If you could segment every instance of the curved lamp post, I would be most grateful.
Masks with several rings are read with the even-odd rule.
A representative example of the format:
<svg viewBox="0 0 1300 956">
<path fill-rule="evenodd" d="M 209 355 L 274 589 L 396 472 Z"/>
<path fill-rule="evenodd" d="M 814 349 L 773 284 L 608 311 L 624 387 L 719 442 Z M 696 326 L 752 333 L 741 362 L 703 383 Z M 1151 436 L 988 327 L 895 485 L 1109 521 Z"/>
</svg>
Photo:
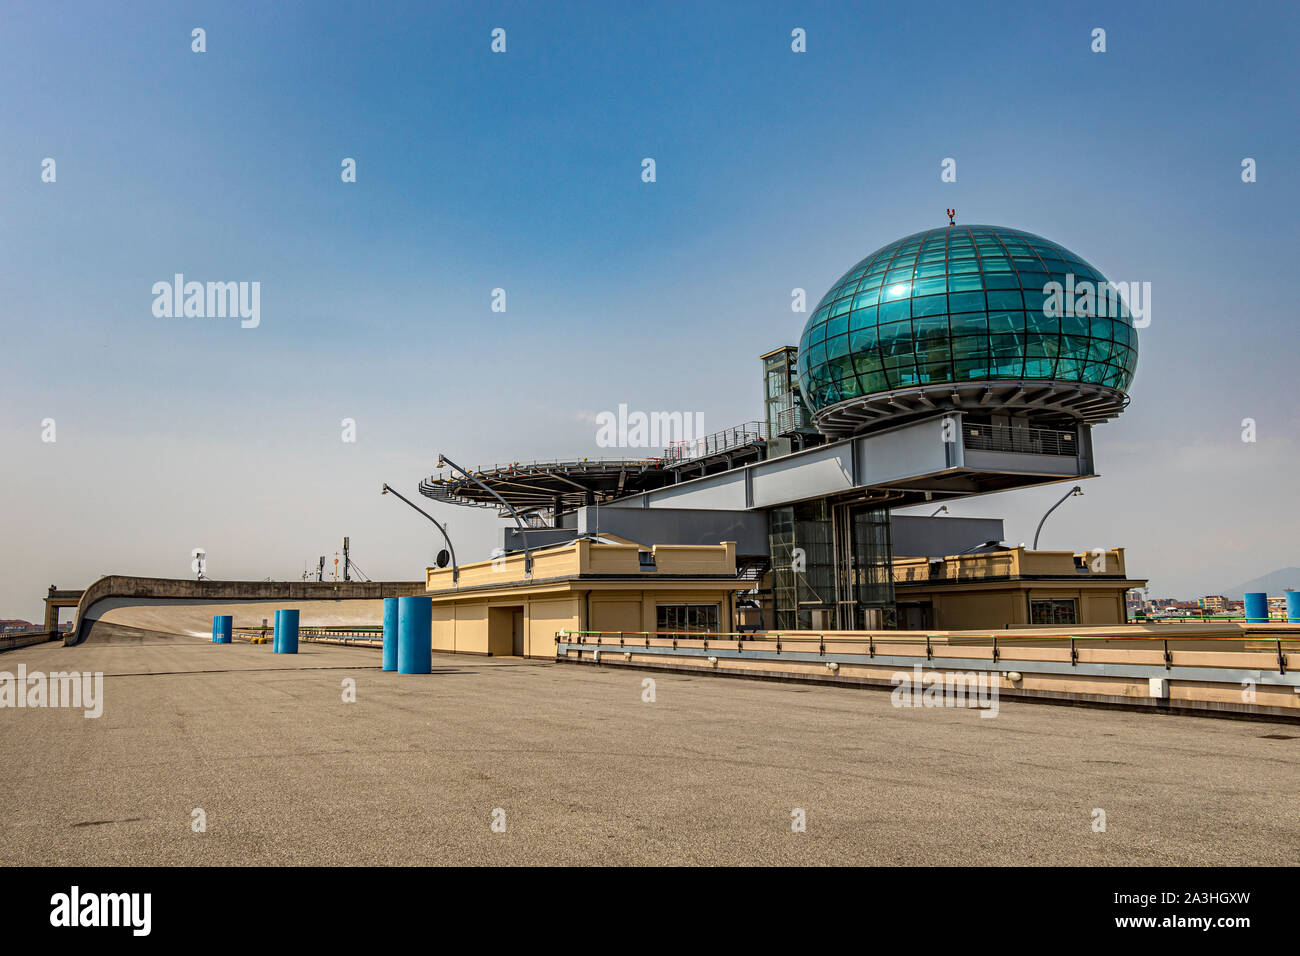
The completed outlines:
<svg viewBox="0 0 1300 956">
<path fill-rule="evenodd" d="M 930 517 L 934 517 L 942 513 L 948 513 L 948 509 L 946 505 L 944 505 L 939 507 L 936 511 L 931 514 Z"/>
<path fill-rule="evenodd" d="M 531 553 L 527 541 L 527 535 L 528 527 L 514 507 L 510 504 L 495 491 L 489 487 L 480 480 L 440 453 L 438 457 L 437 467 L 441 468 L 446 466 L 463 475 L 472 481 L 499 501 L 514 517 L 521 531 L 521 536 L 525 557 L 525 575 L 530 576 L 532 572 L 532 562 Z"/>
<path fill-rule="evenodd" d="M 418 506 L 413 503 L 387 484 L 383 483 L 380 494 L 392 494 L 435 524 L 444 537 L 450 553 L 453 573 L 453 587 L 458 583 L 459 572 L 452 543 L 443 525 Z"/>
<path fill-rule="evenodd" d="M 1054 511 L 1071 496 L 1082 496 L 1083 494 L 1081 487 L 1076 485 L 1047 511 L 1039 523 L 1035 533 L 1033 545 L 1033 550 L 1037 550 L 1039 537 L 1044 523 L 1049 515 Z"/>
</svg>

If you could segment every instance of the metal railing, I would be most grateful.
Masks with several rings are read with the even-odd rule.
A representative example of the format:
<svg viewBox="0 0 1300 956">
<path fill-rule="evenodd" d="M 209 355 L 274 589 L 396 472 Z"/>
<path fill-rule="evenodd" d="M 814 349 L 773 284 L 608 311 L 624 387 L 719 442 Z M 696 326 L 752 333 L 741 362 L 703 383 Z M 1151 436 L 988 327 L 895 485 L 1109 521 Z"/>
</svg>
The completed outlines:
<svg viewBox="0 0 1300 956">
<path fill-rule="evenodd" d="M 765 440 L 765 425 L 758 421 L 750 421 L 696 440 L 673 442 L 664 451 L 664 458 L 668 463 L 692 460 L 748 446 Z"/>
<path fill-rule="evenodd" d="M 1078 645 L 1114 642 L 1151 642 L 1161 649 L 1161 668 L 1167 671 L 1176 667 L 1172 656 L 1179 644 L 1241 644 L 1237 651 L 1264 651 L 1275 654 L 1277 671 L 1287 683 L 1297 683 L 1294 676 L 1288 677 L 1288 655 L 1300 651 L 1300 636 L 1257 634 L 1173 637 L 1157 634 L 1114 635 L 1046 634 L 993 634 L 945 635 L 880 631 L 843 633 L 807 632 L 775 632 L 560 631 L 555 634 L 557 660 L 563 660 L 569 650 L 595 652 L 616 651 L 629 654 L 671 655 L 680 652 L 693 657 L 708 654 L 735 659 L 755 658 L 801 660 L 831 659 L 868 664 L 875 658 L 896 662 L 903 658 L 881 651 L 877 645 L 915 647 L 918 661 L 922 647 L 926 661 L 956 663 L 934 653 L 939 647 L 986 648 L 991 652 L 985 662 L 995 669 L 1004 661 L 1032 664 L 1034 669 L 1050 671 L 1061 666 L 1079 668 Z M 1018 645 L 1063 645 L 1068 646 L 1068 655 L 1059 661 L 1018 658 L 1003 652 Z M 1198 667 L 1183 665 L 1180 669 L 1194 675 Z M 1225 667 L 1203 669 L 1207 680 L 1211 671 L 1225 671 Z M 1118 662 L 1104 665 L 1119 672 Z M 1241 664 L 1247 670 L 1256 669 L 1256 664 Z"/>
<path fill-rule="evenodd" d="M 1060 429 L 1037 426 L 1014 426 L 972 423 L 967 422 L 962 425 L 963 440 L 966 448 L 978 450 L 1056 455 L 1073 457 L 1079 454 L 1077 433 L 1073 430 Z"/>
</svg>

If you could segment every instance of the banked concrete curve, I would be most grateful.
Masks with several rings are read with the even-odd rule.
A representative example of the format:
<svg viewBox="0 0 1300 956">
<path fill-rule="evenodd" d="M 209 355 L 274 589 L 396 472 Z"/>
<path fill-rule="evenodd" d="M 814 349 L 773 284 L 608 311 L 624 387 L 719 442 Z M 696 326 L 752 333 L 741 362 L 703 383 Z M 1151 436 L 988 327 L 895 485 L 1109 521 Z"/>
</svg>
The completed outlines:
<svg viewBox="0 0 1300 956">
<path fill-rule="evenodd" d="M 120 575 L 103 576 L 84 591 L 76 610 L 74 624 L 64 641 L 68 647 L 92 639 L 98 623 L 114 626 L 108 630 L 118 634 L 122 628 L 179 636 L 200 637 L 210 634 L 213 614 L 233 614 L 235 627 L 253 627 L 273 618 L 273 611 L 282 608 L 299 608 L 304 626 L 339 626 L 382 623 L 382 599 L 425 594 L 425 582 L 271 582 L 170 579 Z"/>
</svg>

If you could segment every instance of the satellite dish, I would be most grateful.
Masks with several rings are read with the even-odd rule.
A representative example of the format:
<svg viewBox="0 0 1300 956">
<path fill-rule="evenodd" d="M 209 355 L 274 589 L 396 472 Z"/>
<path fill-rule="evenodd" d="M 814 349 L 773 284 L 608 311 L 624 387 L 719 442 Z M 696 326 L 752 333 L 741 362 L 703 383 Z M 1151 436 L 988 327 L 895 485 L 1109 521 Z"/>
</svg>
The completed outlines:
<svg viewBox="0 0 1300 956">
<path fill-rule="evenodd" d="M 450 558 L 448 550 L 443 549 L 438 552 L 435 561 L 437 568 L 444 568 L 448 565 Z"/>
</svg>

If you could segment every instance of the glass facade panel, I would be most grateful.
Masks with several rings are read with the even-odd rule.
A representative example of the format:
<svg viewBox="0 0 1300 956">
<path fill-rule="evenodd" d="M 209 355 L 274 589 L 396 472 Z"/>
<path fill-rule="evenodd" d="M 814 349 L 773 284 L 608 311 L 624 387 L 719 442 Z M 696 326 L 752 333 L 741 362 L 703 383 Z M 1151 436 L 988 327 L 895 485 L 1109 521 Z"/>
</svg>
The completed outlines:
<svg viewBox="0 0 1300 956">
<path fill-rule="evenodd" d="M 1002 377 L 1050 379 L 1104 385 L 1124 392 L 1129 388 L 1137 361 L 1137 336 L 1127 306 L 1113 294 L 1099 272 L 1069 251 L 1043 237 L 1004 227 L 974 225 L 935 228 L 891 243 L 856 264 L 816 306 L 801 337 L 799 371 L 805 397 L 815 411 L 847 398 L 922 383 L 977 381 Z M 1046 315 L 1043 288 L 1050 280 L 1064 284 L 1072 272 L 1075 282 L 1098 283 L 1102 291 L 1080 314 Z"/>
</svg>

